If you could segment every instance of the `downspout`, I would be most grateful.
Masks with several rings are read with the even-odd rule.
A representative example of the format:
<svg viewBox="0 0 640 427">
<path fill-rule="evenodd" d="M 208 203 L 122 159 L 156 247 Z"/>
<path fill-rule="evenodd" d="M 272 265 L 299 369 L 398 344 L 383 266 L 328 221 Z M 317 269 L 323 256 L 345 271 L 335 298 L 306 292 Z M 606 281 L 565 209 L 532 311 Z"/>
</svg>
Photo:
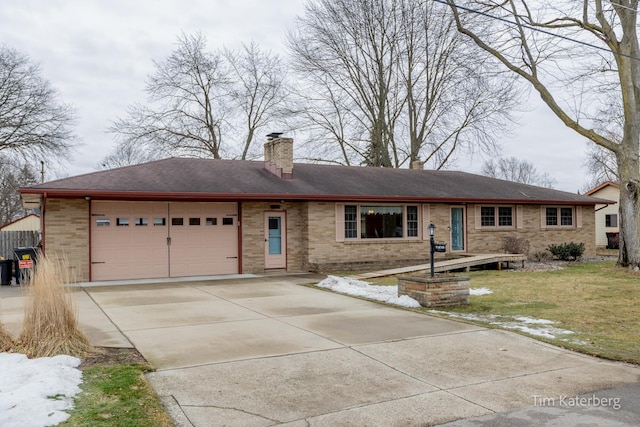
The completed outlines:
<svg viewBox="0 0 640 427">
<path fill-rule="evenodd" d="M 237 201 L 238 221 L 238 233 L 237 237 L 238 243 L 238 273 L 243 275 L 242 266 L 242 203 Z"/>
<path fill-rule="evenodd" d="M 43 255 L 45 254 L 46 238 L 46 220 L 45 222 L 46 216 L 46 212 L 47 194 L 45 191 L 43 194 L 43 199 L 41 217 L 41 251 Z"/>
<path fill-rule="evenodd" d="M 88 241 L 89 249 L 88 247 L 89 257 L 89 282 L 93 281 L 92 280 L 92 231 L 91 233 L 92 227 L 92 205 L 91 200 L 88 196 L 84 198 L 87 200 L 88 206 Z"/>
</svg>

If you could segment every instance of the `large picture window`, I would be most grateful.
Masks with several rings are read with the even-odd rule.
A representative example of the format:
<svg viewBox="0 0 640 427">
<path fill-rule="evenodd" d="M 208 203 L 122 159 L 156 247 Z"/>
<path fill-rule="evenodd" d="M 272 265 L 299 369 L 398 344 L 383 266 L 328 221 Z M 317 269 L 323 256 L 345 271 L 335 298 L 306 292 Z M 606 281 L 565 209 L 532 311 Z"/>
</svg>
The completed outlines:
<svg viewBox="0 0 640 427">
<path fill-rule="evenodd" d="M 419 233 L 418 222 L 418 206 L 390 205 L 366 205 L 345 205 L 344 210 L 344 237 L 348 239 L 413 238 L 418 237 Z"/>
</svg>

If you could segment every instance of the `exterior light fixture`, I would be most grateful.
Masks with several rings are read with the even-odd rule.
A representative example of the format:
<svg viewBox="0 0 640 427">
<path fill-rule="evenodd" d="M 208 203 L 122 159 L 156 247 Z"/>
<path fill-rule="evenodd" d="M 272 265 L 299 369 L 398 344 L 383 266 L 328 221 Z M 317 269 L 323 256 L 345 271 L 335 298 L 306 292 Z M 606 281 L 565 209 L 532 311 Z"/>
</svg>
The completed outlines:
<svg viewBox="0 0 640 427">
<path fill-rule="evenodd" d="M 433 238 L 435 235 L 435 225 L 431 222 L 428 227 L 428 230 L 429 236 Z"/>
</svg>

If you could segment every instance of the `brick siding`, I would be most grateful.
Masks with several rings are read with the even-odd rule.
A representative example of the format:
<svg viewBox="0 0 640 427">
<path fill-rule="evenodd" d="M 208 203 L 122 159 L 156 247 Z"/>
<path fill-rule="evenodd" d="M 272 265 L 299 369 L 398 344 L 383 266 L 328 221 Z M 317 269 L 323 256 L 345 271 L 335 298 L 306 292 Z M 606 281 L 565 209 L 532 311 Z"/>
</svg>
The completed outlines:
<svg viewBox="0 0 640 427">
<path fill-rule="evenodd" d="M 88 219 L 89 211 L 88 202 L 84 200 L 60 199 L 47 199 L 44 214 L 45 254 L 53 254 L 65 257 L 69 268 L 69 277 L 76 282 L 89 281 L 89 223 Z"/>
</svg>

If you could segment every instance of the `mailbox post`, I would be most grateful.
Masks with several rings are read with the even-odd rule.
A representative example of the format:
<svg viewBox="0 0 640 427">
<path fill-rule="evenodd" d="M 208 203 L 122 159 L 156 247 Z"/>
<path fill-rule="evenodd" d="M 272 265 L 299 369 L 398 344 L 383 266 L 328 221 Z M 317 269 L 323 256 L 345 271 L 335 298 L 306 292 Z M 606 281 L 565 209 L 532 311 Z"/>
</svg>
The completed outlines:
<svg viewBox="0 0 640 427">
<path fill-rule="evenodd" d="M 435 226 L 431 221 L 428 227 L 428 230 L 430 238 L 430 273 L 431 277 L 434 277 L 434 257 L 435 245 L 434 241 L 435 231 Z"/>
</svg>

